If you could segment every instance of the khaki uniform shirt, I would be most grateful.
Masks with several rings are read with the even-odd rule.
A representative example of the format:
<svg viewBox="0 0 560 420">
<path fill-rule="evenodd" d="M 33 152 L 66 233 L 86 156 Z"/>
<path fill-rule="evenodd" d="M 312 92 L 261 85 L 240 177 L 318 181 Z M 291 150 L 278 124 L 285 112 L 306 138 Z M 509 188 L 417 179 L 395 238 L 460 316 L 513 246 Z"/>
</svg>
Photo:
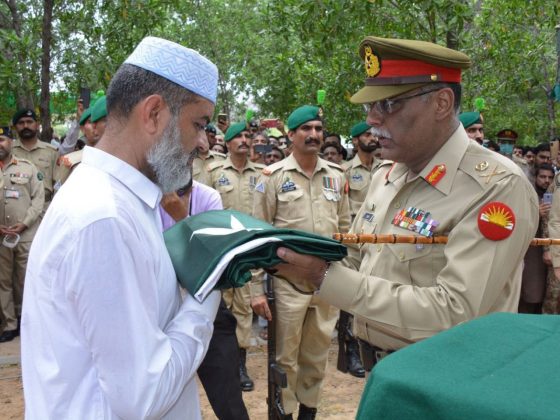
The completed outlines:
<svg viewBox="0 0 560 420">
<path fill-rule="evenodd" d="M 33 238 L 39 223 L 39 217 L 42 212 L 44 204 L 44 190 L 43 183 L 39 178 L 37 168 L 32 163 L 27 160 L 14 157 L 3 169 L 3 178 L 2 197 L 0 207 L 0 224 L 7 226 L 12 226 L 17 223 L 23 223 L 28 227 L 20 235 L 20 242 L 30 242 Z"/>
<path fill-rule="evenodd" d="M 75 167 L 81 162 L 83 154 L 83 150 L 78 150 L 59 157 L 57 164 L 57 168 L 55 176 L 55 181 L 54 188 L 55 194 L 67 179 Z"/>
<path fill-rule="evenodd" d="M 372 173 L 378 168 L 382 161 L 374 157 L 371 170 L 362 163 L 358 154 L 356 154 L 352 160 L 342 165 L 345 172 L 346 179 L 348 184 L 348 193 L 351 217 L 354 218 L 365 199 L 371 180 Z"/>
<path fill-rule="evenodd" d="M 58 158 L 58 153 L 55 147 L 47 143 L 38 140 L 32 149 L 26 149 L 19 140 L 15 140 L 13 146 L 13 152 L 14 156 L 29 160 L 35 165 L 38 171 L 39 177 L 43 182 L 45 190 L 45 209 L 52 198 L 54 191 L 56 165 Z"/>
<path fill-rule="evenodd" d="M 220 193 L 222 200 L 224 209 L 233 209 L 251 215 L 253 204 L 253 195 L 257 181 L 260 175 L 264 165 L 254 163 L 248 160 L 241 173 L 234 167 L 231 160 L 228 156 L 225 160 L 217 161 L 211 163 L 207 166 L 207 170 L 210 180 L 210 187 L 214 188 Z"/>
<path fill-rule="evenodd" d="M 352 226 L 353 233 L 420 235 L 415 232 L 393 224 L 394 217 L 406 210 L 429 213 L 434 235 L 449 236 L 447 245 L 381 244 L 367 244 L 349 249 L 349 255 L 344 262 L 349 268 L 340 263 L 332 264 L 318 294 L 321 298 L 356 316 L 355 329 L 359 337 L 385 350 L 397 349 L 479 316 L 498 311 L 516 312 L 519 301 L 523 258 L 538 226 L 538 201 L 536 193 L 520 169 L 512 161 L 469 140 L 461 125 L 417 177 L 407 179 L 408 169 L 404 164 L 382 165 L 373 176 L 370 190 Z M 516 220 L 494 214 L 494 224 L 488 223 L 491 211 L 485 205 L 497 202 L 502 203 L 510 208 Z M 511 235 L 503 240 L 489 240 L 483 233 L 490 225 L 500 232 L 510 231 Z"/>
<path fill-rule="evenodd" d="M 266 167 L 257 185 L 253 207 L 253 215 L 258 218 L 281 228 L 294 228 L 322 235 L 330 238 L 334 232 L 347 232 L 350 225 L 350 216 L 347 192 L 345 186 L 346 182 L 342 168 L 338 165 L 319 158 L 311 179 L 304 173 L 294 156 L 290 154 L 288 158 Z"/>
<path fill-rule="evenodd" d="M 208 155 L 205 160 L 198 156 L 193 161 L 193 179 L 198 182 L 202 183 L 208 186 L 212 186 L 210 177 L 207 169 L 208 165 L 214 162 L 219 161 L 226 159 L 226 155 L 213 151 L 209 151 Z"/>
</svg>

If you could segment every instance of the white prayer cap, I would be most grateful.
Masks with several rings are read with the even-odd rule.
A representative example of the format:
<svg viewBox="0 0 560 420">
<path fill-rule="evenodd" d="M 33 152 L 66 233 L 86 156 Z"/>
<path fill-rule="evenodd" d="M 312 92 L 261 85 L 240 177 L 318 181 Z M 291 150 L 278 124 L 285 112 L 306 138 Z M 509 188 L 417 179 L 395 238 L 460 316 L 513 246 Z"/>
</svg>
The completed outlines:
<svg viewBox="0 0 560 420">
<path fill-rule="evenodd" d="M 164 39 L 155 37 L 145 37 L 138 45 L 131 55 L 126 59 L 125 63 L 132 64 L 157 74 L 215 103 L 217 93 L 218 69 L 213 63 L 196 51 Z"/>
</svg>

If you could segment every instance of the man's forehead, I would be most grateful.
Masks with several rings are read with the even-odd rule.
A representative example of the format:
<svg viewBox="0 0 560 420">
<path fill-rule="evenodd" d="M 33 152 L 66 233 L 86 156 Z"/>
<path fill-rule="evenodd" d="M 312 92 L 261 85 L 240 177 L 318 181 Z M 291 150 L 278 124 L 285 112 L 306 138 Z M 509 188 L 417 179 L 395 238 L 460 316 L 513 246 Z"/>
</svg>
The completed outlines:
<svg viewBox="0 0 560 420">
<path fill-rule="evenodd" d="M 19 119 L 16 124 L 22 123 L 24 122 L 28 123 L 32 123 L 36 122 L 32 117 L 24 116 Z"/>
</svg>

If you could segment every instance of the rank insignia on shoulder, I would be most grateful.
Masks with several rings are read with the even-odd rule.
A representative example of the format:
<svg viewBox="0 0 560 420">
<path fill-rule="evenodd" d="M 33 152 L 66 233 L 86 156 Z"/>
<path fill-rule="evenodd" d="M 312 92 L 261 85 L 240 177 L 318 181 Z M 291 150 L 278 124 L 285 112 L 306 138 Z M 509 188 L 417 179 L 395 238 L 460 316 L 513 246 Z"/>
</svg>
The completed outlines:
<svg viewBox="0 0 560 420">
<path fill-rule="evenodd" d="M 515 216 L 513 211 L 506 204 L 499 202 L 491 202 L 483 206 L 478 215 L 478 227 L 483 236 L 493 241 L 497 241 L 505 239 L 511 235 L 515 226 Z"/>
<path fill-rule="evenodd" d="M 428 237 L 432 237 L 436 228 L 439 226 L 440 223 L 431 218 L 430 212 L 425 211 L 414 207 L 409 207 L 398 212 L 394 217 L 391 223 L 396 226 L 418 233 L 420 235 Z"/>
<path fill-rule="evenodd" d="M 262 193 L 266 192 L 265 191 L 265 186 L 263 182 L 261 182 L 257 184 L 255 188 L 255 191 Z"/>
<path fill-rule="evenodd" d="M 488 168 L 489 164 L 487 161 L 482 161 L 475 166 L 475 170 L 480 172 L 484 171 Z"/>
<path fill-rule="evenodd" d="M 287 192 L 296 190 L 296 186 L 295 183 L 288 179 L 282 184 L 281 188 L 281 192 Z"/>
<path fill-rule="evenodd" d="M 427 182 L 434 186 L 445 176 L 446 172 L 446 165 L 444 164 L 440 164 L 435 166 L 425 178 Z"/>
</svg>

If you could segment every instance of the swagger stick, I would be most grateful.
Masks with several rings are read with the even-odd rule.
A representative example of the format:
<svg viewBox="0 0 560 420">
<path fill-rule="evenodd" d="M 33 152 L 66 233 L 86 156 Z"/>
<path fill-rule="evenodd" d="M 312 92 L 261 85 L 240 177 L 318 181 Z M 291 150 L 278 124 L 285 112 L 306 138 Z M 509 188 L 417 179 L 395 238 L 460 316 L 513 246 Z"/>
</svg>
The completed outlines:
<svg viewBox="0 0 560 420">
<path fill-rule="evenodd" d="M 437 236 L 431 237 L 408 235 L 380 234 L 362 234 L 340 233 L 333 234 L 333 239 L 337 240 L 345 244 L 383 243 L 388 244 L 404 243 L 413 244 L 447 244 L 448 236 Z M 529 245 L 534 246 L 543 246 L 560 245 L 560 239 L 546 238 L 534 238 Z"/>
</svg>

